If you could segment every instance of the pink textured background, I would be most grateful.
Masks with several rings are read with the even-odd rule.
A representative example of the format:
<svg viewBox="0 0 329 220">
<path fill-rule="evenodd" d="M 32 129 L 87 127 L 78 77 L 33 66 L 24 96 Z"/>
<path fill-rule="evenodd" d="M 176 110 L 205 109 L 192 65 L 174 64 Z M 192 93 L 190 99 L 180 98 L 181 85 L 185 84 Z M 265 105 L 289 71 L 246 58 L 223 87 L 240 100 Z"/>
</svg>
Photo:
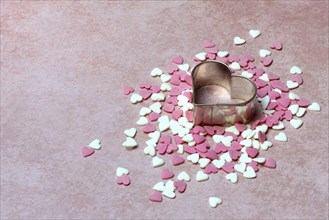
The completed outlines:
<svg viewBox="0 0 329 220">
<path fill-rule="evenodd" d="M 328 1 L 158 1 L 133 2 L 129 1 L 23 1 L 1 1 L 1 219 L 154 219 L 304 219 L 324 219 L 328 217 Z M 280 75 L 282 79 L 288 80 L 290 66 L 297 65 L 303 69 L 304 84 L 295 91 L 301 96 L 319 102 L 322 108 L 321 112 L 307 112 L 303 119 L 305 124 L 297 131 L 287 124 L 286 132 L 290 141 L 286 143 L 274 142 L 274 147 L 261 155 L 275 157 L 278 167 L 274 170 L 261 168 L 256 179 L 250 180 L 240 178 L 239 184 L 233 184 L 225 180 L 223 173 L 211 176 L 209 181 L 201 183 L 191 180 L 185 193 L 172 200 L 165 198 L 161 204 L 150 203 L 146 197 L 152 192 L 151 187 L 160 180 L 160 168 L 152 169 L 150 157 L 143 156 L 143 145 L 137 149 L 129 152 L 121 147 L 124 137 L 123 130 L 135 125 L 140 108 L 133 107 L 120 90 L 126 85 L 136 85 L 143 82 L 159 83 L 159 79 L 152 79 L 148 74 L 155 67 L 165 68 L 174 54 L 181 54 L 189 64 L 193 65 L 193 56 L 202 50 L 203 39 L 214 39 L 218 48 L 238 54 L 249 52 L 258 57 L 258 51 L 277 39 L 284 43 L 282 52 L 273 52 L 274 63 L 267 69 Z M 119 166 L 127 167 L 131 172 L 132 185 L 128 187 L 118 186 L 115 182 L 115 169 Z M 81 147 L 96 138 L 101 139 L 103 148 L 87 159 L 81 157 Z M 176 173 L 185 170 L 194 178 L 197 168 L 188 162 L 172 170 Z M 224 203 L 216 209 L 210 208 L 207 201 L 213 195 L 221 197 Z M 233 38 L 237 35 L 246 38 L 247 44 L 237 47 L 233 45 Z M 249 29 L 260 29 L 263 33 L 258 39 L 249 39 Z M 147 138 L 139 132 L 136 138 L 141 144 Z M 270 141 L 277 132 L 270 132 Z M 167 167 L 171 167 L 167 156 Z"/>
</svg>

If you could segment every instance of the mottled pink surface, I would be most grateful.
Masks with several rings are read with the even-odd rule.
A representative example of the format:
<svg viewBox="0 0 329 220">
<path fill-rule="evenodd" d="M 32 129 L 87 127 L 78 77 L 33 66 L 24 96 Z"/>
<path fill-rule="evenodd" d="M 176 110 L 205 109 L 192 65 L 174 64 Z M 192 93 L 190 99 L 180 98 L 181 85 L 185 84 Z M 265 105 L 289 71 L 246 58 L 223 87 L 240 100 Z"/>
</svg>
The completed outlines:
<svg viewBox="0 0 329 220">
<path fill-rule="evenodd" d="M 210 219 L 328 219 L 328 1 L 323 1 L 152 1 L 135 2 L 130 1 L 1 1 L 1 219 Z M 250 180 L 241 178 L 236 185 L 226 181 L 223 172 L 211 176 L 209 182 L 197 183 L 193 178 L 199 168 L 188 163 L 172 168 L 166 156 L 167 166 L 176 173 L 185 170 L 193 176 L 184 194 L 178 194 L 175 200 L 166 199 L 160 204 L 151 203 L 146 197 L 154 191 L 150 188 L 160 180 L 160 168 L 152 169 L 150 157 L 142 155 L 143 143 L 147 138 L 139 131 L 136 139 L 142 144 L 139 148 L 129 152 L 120 146 L 124 139 L 123 130 L 134 126 L 138 116 L 139 108 L 133 107 L 121 91 L 125 85 L 135 86 L 141 82 L 158 83 L 158 79 L 149 78 L 149 73 L 155 67 L 165 68 L 173 55 L 181 54 L 192 66 L 194 54 L 202 51 L 204 39 L 213 39 L 219 49 L 226 50 L 236 54 L 252 53 L 257 58 L 259 49 L 266 48 L 275 40 L 283 41 L 283 51 L 273 51 L 274 63 L 267 69 L 280 75 L 282 79 L 288 80 L 290 66 L 297 65 L 303 69 L 304 84 L 295 92 L 301 96 L 320 103 L 322 112 L 306 112 L 302 128 L 295 130 L 287 123 L 288 143 L 281 143 L 273 140 L 274 132 L 268 133 L 275 146 L 261 155 L 275 157 L 278 169 L 261 168 L 256 179 Z M 115 170 L 119 165 L 130 169 L 131 185 L 127 187 L 116 185 Z M 101 139 L 103 148 L 87 159 L 81 156 L 81 148 L 96 138 Z M 219 196 L 224 203 L 216 209 L 209 208 L 208 196 Z M 236 34 L 248 40 L 245 45 L 237 47 L 233 45 L 233 39 Z M 252 40 L 247 32 L 251 29 L 260 29 L 263 35 Z"/>
</svg>

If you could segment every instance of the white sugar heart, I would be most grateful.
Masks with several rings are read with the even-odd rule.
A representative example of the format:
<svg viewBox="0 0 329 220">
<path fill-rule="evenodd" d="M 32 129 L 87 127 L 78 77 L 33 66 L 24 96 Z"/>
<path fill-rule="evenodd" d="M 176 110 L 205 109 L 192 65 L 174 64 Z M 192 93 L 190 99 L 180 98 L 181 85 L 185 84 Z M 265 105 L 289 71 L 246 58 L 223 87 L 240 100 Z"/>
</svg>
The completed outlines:
<svg viewBox="0 0 329 220">
<path fill-rule="evenodd" d="M 186 142 L 190 142 L 194 140 L 193 137 L 193 135 L 192 134 L 188 134 L 186 135 L 181 139 Z"/>
<path fill-rule="evenodd" d="M 183 137 L 190 132 L 190 129 L 182 127 L 181 128 L 178 133 L 178 136 L 182 138 Z"/>
<path fill-rule="evenodd" d="M 210 162 L 210 159 L 206 158 L 201 158 L 201 160 L 200 158 L 198 162 L 201 168 L 205 168 Z"/>
<path fill-rule="evenodd" d="M 241 45 L 245 43 L 246 41 L 242 38 L 241 38 L 238 36 L 237 35 L 234 39 L 234 44 L 237 45 Z"/>
<path fill-rule="evenodd" d="M 246 170 L 243 174 L 244 177 L 247 178 L 255 178 L 256 177 L 256 173 L 252 167 L 250 166 L 248 166 Z"/>
<path fill-rule="evenodd" d="M 102 149 L 101 148 L 101 141 L 98 139 L 96 139 L 90 143 L 89 144 L 88 146 L 96 150 Z"/>
<path fill-rule="evenodd" d="M 253 77 L 253 74 L 248 72 L 249 71 L 243 71 L 241 72 L 241 76 L 242 76 L 249 79 Z"/>
<path fill-rule="evenodd" d="M 320 103 L 314 102 L 312 104 L 308 106 L 308 110 L 316 111 L 320 111 L 321 109 L 321 108 L 319 104 Z"/>
<path fill-rule="evenodd" d="M 272 142 L 268 141 L 264 141 L 263 144 L 262 142 L 260 146 L 262 150 L 269 150 L 267 149 L 273 145 Z"/>
<path fill-rule="evenodd" d="M 180 144 L 177 145 L 178 149 L 176 152 L 179 154 L 183 154 L 184 152 L 184 146 Z"/>
<path fill-rule="evenodd" d="M 151 114 L 151 109 L 150 109 L 146 107 L 142 107 L 139 114 L 141 115 L 139 116 L 144 116 L 149 114 L 150 112 Z"/>
<path fill-rule="evenodd" d="M 239 164 L 235 164 L 234 167 L 235 170 L 241 173 L 244 173 L 246 169 L 246 164 L 245 163 L 241 163 Z"/>
<path fill-rule="evenodd" d="M 121 145 L 127 149 L 132 149 L 136 147 L 137 147 L 137 142 L 135 141 L 136 140 L 130 137 L 128 137 L 127 136 L 126 141 Z"/>
<path fill-rule="evenodd" d="M 185 64 L 178 65 L 178 67 L 179 69 L 184 71 L 188 71 L 190 67 L 189 68 L 189 64 L 185 63 Z"/>
<path fill-rule="evenodd" d="M 227 132 L 231 132 L 235 134 L 235 135 L 239 135 L 240 133 L 238 129 L 234 126 L 229 126 L 231 127 L 226 127 L 225 130 Z"/>
<path fill-rule="evenodd" d="M 154 156 L 156 155 L 156 151 L 154 147 L 149 145 L 145 147 L 143 152 L 144 152 L 145 155 L 149 155 L 153 157 Z"/>
<path fill-rule="evenodd" d="M 297 66 L 293 66 L 292 68 L 291 66 L 290 73 L 293 74 L 302 74 L 302 70 Z"/>
<path fill-rule="evenodd" d="M 209 176 L 202 171 L 200 171 L 202 170 L 198 171 L 196 177 L 196 181 L 201 182 L 201 181 L 205 181 L 209 179 Z"/>
<path fill-rule="evenodd" d="M 298 87 L 300 85 L 296 82 L 294 82 L 290 80 L 289 79 L 286 83 L 286 84 L 289 89 L 293 89 Z"/>
<path fill-rule="evenodd" d="M 165 197 L 170 198 L 172 199 L 176 197 L 174 190 L 170 188 L 166 188 L 162 193 Z"/>
<path fill-rule="evenodd" d="M 233 62 L 228 66 L 233 70 L 240 70 L 241 68 L 239 63 L 237 62 Z"/>
<path fill-rule="evenodd" d="M 298 112 L 296 114 L 297 117 L 301 117 L 305 114 L 306 110 L 306 108 L 300 107 L 299 106 Z"/>
<path fill-rule="evenodd" d="M 141 126 L 144 125 L 145 125 L 149 122 L 147 118 L 145 117 L 140 117 L 138 121 L 137 120 L 136 124 Z"/>
<path fill-rule="evenodd" d="M 161 69 L 156 67 L 157 68 L 154 68 L 151 72 L 151 76 L 155 77 L 156 76 L 160 76 L 163 72 Z"/>
<path fill-rule="evenodd" d="M 267 74 L 265 73 L 263 74 L 258 78 L 264 81 L 269 82 L 270 81 Z"/>
<path fill-rule="evenodd" d="M 222 200 L 220 198 L 216 197 L 209 197 L 208 201 L 210 206 L 210 207 L 215 208 L 222 203 Z"/>
<path fill-rule="evenodd" d="M 232 158 L 231 158 L 229 153 L 227 152 L 220 155 L 220 160 L 223 160 L 227 162 L 232 162 Z"/>
<path fill-rule="evenodd" d="M 188 146 L 195 146 L 196 142 L 194 141 L 190 141 L 192 142 L 188 142 Z"/>
<path fill-rule="evenodd" d="M 259 157 L 255 158 L 252 160 L 258 163 L 264 163 L 266 159 L 267 158 L 262 157 Z"/>
<path fill-rule="evenodd" d="M 129 170 L 125 169 L 127 168 L 118 167 L 116 170 L 116 176 L 118 177 L 122 177 L 120 176 L 125 175 L 129 174 Z"/>
<path fill-rule="evenodd" d="M 165 100 L 165 94 L 163 93 L 154 93 L 151 95 L 151 99 L 154 101 L 161 101 Z"/>
<path fill-rule="evenodd" d="M 226 175 L 226 179 L 231 181 L 233 183 L 237 183 L 238 179 L 238 175 L 235 173 L 230 173 Z"/>
<path fill-rule="evenodd" d="M 258 132 L 257 130 L 252 130 L 248 136 L 245 138 L 249 139 L 253 138 Z M 245 146 L 247 146 L 246 144 Z"/>
<path fill-rule="evenodd" d="M 225 57 L 229 55 L 229 52 L 227 51 L 218 51 L 217 56 L 221 57 Z"/>
<path fill-rule="evenodd" d="M 274 89 L 271 89 L 274 91 L 279 93 L 280 95 L 282 92 L 280 89 L 276 88 Z"/>
<path fill-rule="evenodd" d="M 298 112 L 299 106 L 298 104 L 294 104 L 290 106 L 289 105 L 288 110 L 290 110 L 293 115 L 294 115 Z"/>
<path fill-rule="evenodd" d="M 129 128 L 131 129 L 126 129 L 124 132 L 125 135 L 132 138 L 136 135 L 137 131 L 136 128 Z"/>
<path fill-rule="evenodd" d="M 193 163 L 197 163 L 199 160 L 199 154 L 197 153 L 193 153 L 195 154 L 191 154 L 187 156 L 187 160 Z"/>
<path fill-rule="evenodd" d="M 271 55 L 271 51 L 265 49 L 261 49 L 259 52 L 260 57 L 265 57 Z"/>
<path fill-rule="evenodd" d="M 170 123 L 170 129 L 173 134 L 173 135 L 177 135 L 181 129 L 182 128 L 180 124 L 175 120 L 170 120 L 169 125 Z"/>
<path fill-rule="evenodd" d="M 166 74 L 162 74 L 160 77 L 162 82 L 169 82 L 172 77 L 171 76 L 171 75 Z"/>
<path fill-rule="evenodd" d="M 301 128 L 301 126 L 303 123 L 304 122 L 300 119 L 292 119 L 291 118 L 290 123 L 295 129 L 298 129 L 300 126 Z"/>
<path fill-rule="evenodd" d="M 233 142 L 233 137 L 231 136 L 225 136 L 227 137 L 223 137 L 221 140 L 221 141 L 226 147 L 230 147 L 231 145 L 232 140 Z"/>
<path fill-rule="evenodd" d="M 258 131 L 263 131 L 261 132 L 266 133 L 268 129 L 268 126 L 265 124 L 263 124 L 256 127 L 256 131 L 258 134 Z M 258 137 L 257 133 L 256 136 Z"/>
<path fill-rule="evenodd" d="M 218 169 L 219 169 L 226 163 L 224 159 L 218 160 L 216 159 L 212 161 L 212 164 Z"/>
<path fill-rule="evenodd" d="M 168 116 L 166 115 L 161 116 L 158 120 L 159 124 L 159 130 L 162 132 L 168 129 L 169 129 L 170 125 L 170 121 Z"/>
<path fill-rule="evenodd" d="M 252 141 L 250 139 L 247 139 L 240 141 L 240 144 L 244 146 L 248 147 L 252 146 Z"/>
<path fill-rule="evenodd" d="M 135 93 L 133 93 L 130 98 L 131 103 L 135 104 L 142 101 L 143 99 L 144 98 L 140 95 Z"/>
<path fill-rule="evenodd" d="M 183 181 L 189 182 L 191 179 L 189 175 L 184 171 L 182 171 L 177 177 L 178 180 Z"/>
<path fill-rule="evenodd" d="M 262 98 L 258 98 L 262 101 L 261 102 L 262 109 L 266 109 L 270 102 L 270 98 L 267 94 L 266 96 Z"/>
<path fill-rule="evenodd" d="M 206 59 L 206 52 L 202 52 L 195 55 L 195 56 L 198 60 L 203 61 Z"/>
<path fill-rule="evenodd" d="M 294 93 L 290 92 L 289 91 L 289 96 L 288 94 L 289 99 L 294 100 L 299 100 L 300 97 Z"/>
<path fill-rule="evenodd" d="M 150 139 L 145 142 L 147 146 L 150 146 L 155 148 L 157 143 L 157 140 L 153 139 Z"/>
<path fill-rule="evenodd" d="M 252 158 L 249 157 L 247 153 L 244 153 L 240 156 L 239 161 L 239 162 L 244 163 L 248 163 L 252 162 Z"/>
<path fill-rule="evenodd" d="M 278 141 L 286 142 L 288 140 L 286 134 L 283 132 L 281 132 L 275 136 L 274 139 Z"/>
<path fill-rule="evenodd" d="M 260 36 L 261 32 L 259 30 L 255 30 L 251 29 L 249 32 L 250 36 L 253 38 L 258 38 L 256 37 Z"/>
<path fill-rule="evenodd" d="M 285 128 L 284 124 L 280 121 L 279 120 L 278 124 L 272 126 L 272 129 L 277 130 L 281 130 Z"/>
<path fill-rule="evenodd" d="M 249 128 L 248 128 L 242 132 L 241 135 L 244 139 L 245 138 L 253 131 Z"/>
<path fill-rule="evenodd" d="M 157 183 L 153 186 L 153 188 L 154 190 L 162 192 L 166 189 L 164 182 L 159 182 Z"/>
<path fill-rule="evenodd" d="M 152 158 L 152 164 L 154 168 L 157 167 L 159 167 L 165 164 L 165 161 L 163 159 L 156 156 Z"/>
<path fill-rule="evenodd" d="M 260 148 L 260 142 L 257 140 L 253 140 L 252 143 L 252 147 L 258 149 Z"/>
<path fill-rule="evenodd" d="M 149 106 L 149 107 L 152 111 L 158 114 L 162 113 L 161 112 L 161 108 L 162 106 L 160 102 L 156 102 Z"/>
<path fill-rule="evenodd" d="M 148 136 L 152 139 L 153 139 L 157 142 L 159 139 L 161 135 L 161 132 L 159 131 L 155 131 L 148 134 Z"/>
<path fill-rule="evenodd" d="M 171 91 L 172 88 L 170 84 L 168 83 L 162 83 L 160 87 L 160 90 L 165 92 L 166 91 Z"/>
<path fill-rule="evenodd" d="M 173 192 L 175 189 L 174 182 L 172 180 L 168 180 L 165 185 L 166 190 L 167 189 L 171 189 Z"/>
</svg>

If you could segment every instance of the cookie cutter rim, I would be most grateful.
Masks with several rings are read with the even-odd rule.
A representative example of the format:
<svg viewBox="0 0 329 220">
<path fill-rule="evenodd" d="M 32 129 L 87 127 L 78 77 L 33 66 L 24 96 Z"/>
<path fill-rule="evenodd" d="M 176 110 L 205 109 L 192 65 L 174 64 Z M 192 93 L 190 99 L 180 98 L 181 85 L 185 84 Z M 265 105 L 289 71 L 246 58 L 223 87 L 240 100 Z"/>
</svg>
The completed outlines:
<svg viewBox="0 0 329 220">
<path fill-rule="evenodd" d="M 195 110 L 196 112 L 196 107 L 216 107 L 224 106 L 222 107 L 229 106 L 233 106 L 231 107 L 238 106 L 247 106 L 251 103 L 256 100 L 255 98 L 257 94 L 257 87 L 254 82 L 247 78 L 242 76 L 232 75 L 232 71 L 231 70 L 226 64 L 219 61 L 211 60 L 207 60 L 209 61 L 204 61 L 194 66 L 191 72 L 192 82 L 193 106 L 194 104 L 194 122 L 196 121 L 195 116 L 196 118 Z M 231 94 L 231 89 L 233 78 L 237 78 L 245 80 L 247 80 L 251 86 L 252 90 L 252 96 L 246 100 L 242 102 L 234 103 L 212 103 L 206 104 L 208 103 L 196 103 L 196 82 L 195 71 L 198 67 L 208 63 L 215 63 L 223 66 L 226 72 L 230 74 L 229 78 L 228 78 L 230 90 L 229 89 L 230 96 Z M 254 105 L 252 110 L 253 112 L 252 117 L 248 119 L 244 122 L 245 124 L 252 120 L 252 118 L 254 115 L 255 110 L 255 106 Z M 217 85 L 215 84 L 208 84 L 211 85 Z M 239 114 L 240 117 L 243 114 Z M 230 123 L 228 124 L 232 124 L 234 123 Z M 203 86 L 199 87 L 202 88 Z"/>
</svg>

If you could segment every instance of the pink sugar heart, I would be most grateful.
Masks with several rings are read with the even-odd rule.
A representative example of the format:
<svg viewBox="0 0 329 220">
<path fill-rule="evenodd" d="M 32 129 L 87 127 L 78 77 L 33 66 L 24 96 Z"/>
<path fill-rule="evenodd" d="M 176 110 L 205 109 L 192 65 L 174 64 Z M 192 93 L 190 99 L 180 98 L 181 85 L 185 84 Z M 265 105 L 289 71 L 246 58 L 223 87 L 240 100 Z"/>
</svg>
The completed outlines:
<svg viewBox="0 0 329 220">
<path fill-rule="evenodd" d="M 170 80 L 170 82 L 172 85 L 179 86 L 181 82 L 179 75 L 175 75 L 175 73 Z"/>
<path fill-rule="evenodd" d="M 163 180 L 172 178 L 173 176 L 174 178 L 174 173 L 168 169 L 166 168 L 162 170 L 161 177 Z"/>
<path fill-rule="evenodd" d="M 214 49 L 210 49 L 209 48 L 208 53 L 215 54 L 216 54 L 220 51 L 218 49 L 212 48 Z"/>
<path fill-rule="evenodd" d="M 277 103 L 281 106 L 285 108 L 288 108 L 290 104 L 290 99 L 289 98 L 281 97 L 283 98 L 279 98 L 277 101 Z"/>
<path fill-rule="evenodd" d="M 224 145 L 225 144 L 220 143 L 216 144 L 215 149 L 214 149 L 217 154 L 224 153 L 228 151 L 228 148 Z"/>
<path fill-rule="evenodd" d="M 261 61 L 263 65 L 267 67 L 271 65 L 273 61 L 273 59 L 269 57 L 263 57 L 259 60 Z"/>
<path fill-rule="evenodd" d="M 271 43 L 270 46 L 271 49 L 281 50 L 282 48 L 282 43 L 278 41 L 275 41 Z"/>
<path fill-rule="evenodd" d="M 130 184 L 130 179 L 128 175 L 125 174 L 117 178 L 117 182 L 120 186 L 122 184 L 126 186 Z"/>
<path fill-rule="evenodd" d="M 268 83 L 261 79 L 257 79 L 255 82 L 258 88 L 262 88 L 268 85 Z M 270 88 L 268 88 L 268 91 L 270 91 Z"/>
<path fill-rule="evenodd" d="M 164 144 L 168 145 L 172 143 L 172 140 L 170 135 L 162 135 L 159 140 L 159 142 Z"/>
<path fill-rule="evenodd" d="M 296 82 L 300 85 L 303 83 L 303 78 L 299 75 L 294 75 L 290 77 L 291 81 Z"/>
<path fill-rule="evenodd" d="M 249 157 L 254 158 L 258 155 L 259 151 L 255 148 L 251 147 L 247 147 L 246 150 L 247 153 Z"/>
<path fill-rule="evenodd" d="M 228 162 L 224 164 L 221 169 L 227 173 L 231 173 L 234 172 L 234 167 L 233 163 L 229 162 Z"/>
<path fill-rule="evenodd" d="M 187 185 L 184 181 L 181 181 L 177 180 L 179 181 L 174 181 L 174 185 L 178 192 L 183 193 L 185 192 Z"/>
<path fill-rule="evenodd" d="M 288 121 L 290 121 L 292 118 L 292 114 L 290 110 L 286 110 L 288 111 L 285 111 L 284 118 Z"/>
<path fill-rule="evenodd" d="M 266 87 L 262 88 L 261 88 L 257 90 L 257 96 L 261 98 L 265 97 L 268 93 L 268 88 Z"/>
<path fill-rule="evenodd" d="M 175 107 L 173 104 L 164 104 L 162 108 L 162 110 L 168 113 L 172 113 L 174 111 Z"/>
<path fill-rule="evenodd" d="M 262 131 L 258 131 L 258 138 L 260 143 L 264 143 L 265 139 L 266 141 L 266 136 Z"/>
<path fill-rule="evenodd" d="M 239 62 L 240 59 L 239 58 L 236 54 L 229 54 L 228 59 L 228 61 L 232 63 L 233 62 Z"/>
<path fill-rule="evenodd" d="M 205 133 L 206 131 L 203 127 L 199 126 L 195 126 L 192 130 L 193 133 L 196 134 Z"/>
<path fill-rule="evenodd" d="M 274 81 L 270 81 L 270 85 L 274 88 L 277 88 L 284 92 L 288 92 L 289 90 L 289 89 L 285 84 L 278 80 L 272 80 Z"/>
<path fill-rule="evenodd" d="M 242 149 L 242 148 L 241 144 L 237 141 L 232 141 L 230 149 L 232 149 L 238 151 Z"/>
<path fill-rule="evenodd" d="M 158 119 L 161 115 L 152 111 L 148 116 L 149 120 L 152 122 L 159 120 Z"/>
<path fill-rule="evenodd" d="M 247 60 L 243 59 L 238 62 L 241 67 L 246 67 L 248 64 Z"/>
<path fill-rule="evenodd" d="M 252 123 L 251 128 L 252 129 L 254 130 L 260 123 L 260 120 L 258 119 L 256 120 Z"/>
<path fill-rule="evenodd" d="M 169 144 L 166 150 L 167 153 L 170 154 L 177 150 L 178 150 L 178 146 L 176 144 L 172 143 L 173 144 Z"/>
<path fill-rule="evenodd" d="M 185 161 L 186 160 L 182 157 L 176 154 L 174 156 L 173 154 L 172 161 L 173 166 L 177 166 L 183 164 Z"/>
<path fill-rule="evenodd" d="M 217 55 L 212 53 L 207 52 L 209 53 L 206 54 L 206 58 L 210 60 L 215 60 Z"/>
<path fill-rule="evenodd" d="M 211 160 L 219 159 L 218 158 L 218 157 L 217 153 L 213 150 L 208 150 L 206 153 L 206 157 Z"/>
<path fill-rule="evenodd" d="M 149 89 L 153 86 L 150 84 L 146 83 L 142 83 L 141 85 L 140 83 L 140 88 L 143 89 Z"/>
<path fill-rule="evenodd" d="M 213 41 L 211 40 L 205 40 L 203 44 L 204 48 L 210 48 L 215 47 L 215 45 Z"/>
<path fill-rule="evenodd" d="M 200 153 L 205 153 L 209 150 L 204 146 L 206 145 L 200 144 L 196 146 L 195 149 Z"/>
<path fill-rule="evenodd" d="M 178 67 L 176 65 L 172 64 L 168 65 L 166 68 L 166 72 L 171 75 L 176 71 L 178 71 Z"/>
<path fill-rule="evenodd" d="M 225 130 L 225 128 L 223 127 L 218 126 L 214 126 L 215 134 L 221 135 L 224 134 Z"/>
<path fill-rule="evenodd" d="M 180 88 L 175 87 L 171 89 L 173 90 L 170 91 L 170 96 L 177 96 L 181 94 L 180 90 L 178 89 Z"/>
<path fill-rule="evenodd" d="M 259 68 L 255 68 L 253 71 L 256 77 L 257 78 L 264 74 L 265 72 L 263 69 Z"/>
<path fill-rule="evenodd" d="M 123 91 L 124 95 L 128 95 L 133 92 L 135 91 L 134 88 L 127 86 L 126 85 L 123 89 Z"/>
<path fill-rule="evenodd" d="M 204 128 L 208 135 L 213 136 L 215 134 L 215 130 L 214 130 L 213 126 L 204 126 Z"/>
<path fill-rule="evenodd" d="M 223 135 L 226 137 L 230 136 L 234 139 L 232 140 L 237 140 L 237 135 L 236 135 L 232 132 L 227 132 Z"/>
<path fill-rule="evenodd" d="M 152 85 L 151 89 L 152 93 L 159 93 L 161 91 L 160 86 L 156 85 Z"/>
<path fill-rule="evenodd" d="M 263 166 L 269 168 L 274 168 L 272 169 L 276 168 L 276 161 L 272 158 L 267 158 L 263 164 Z"/>
<path fill-rule="evenodd" d="M 229 61 L 227 57 L 218 57 L 215 59 L 225 64 L 228 64 Z"/>
<path fill-rule="evenodd" d="M 205 137 L 198 134 L 194 134 L 193 137 L 193 138 L 197 144 L 200 144 L 206 141 L 206 138 Z"/>
<path fill-rule="evenodd" d="M 179 108 L 178 108 L 176 109 L 172 112 L 173 119 L 174 118 L 176 120 L 178 120 L 183 114 L 183 110 Z"/>
<path fill-rule="evenodd" d="M 205 173 L 207 174 L 211 174 L 211 173 L 215 174 L 219 171 L 218 170 L 214 165 L 214 164 L 211 163 L 207 165 L 205 169 Z"/>
<path fill-rule="evenodd" d="M 152 94 L 153 93 L 149 90 L 142 90 L 138 93 L 144 98 L 142 99 L 147 100 Z"/>
<path fill-rule="evenodd" d="M 189 122 L 193 122 L 193 119 L 194 115 L 193 111 L 188 110 L 188 111 L 185 112 L 186 118 L 187 118 Z"/>
<path fill-rule="evenodd" d="M 89 147 L 86 147 L 86 146 L 82 148 L 82 153 L 83 157 L 87 157 L 92 155 L 93 153 L 94 155 L 95 150 L 93 148 Z"/>
<path fill-rule="evenodd" d="M 304 98 L 300 98 L 298 101 L 298 105 L 301 107 L 309 107 L 307 106 L 311 105 L 311 102 L 308 100 Z"/>
<path fill-rule="evenodd" d="M 153 202 L 162 202 L 162 194 L 160 192 L 156 191 L 149 196 L 149 200 Z"/>
<path fill-rule="evenodd" d="M 184 61 L 182 56 L 178 55 L 179 56 L 175 56 L 172 58 L 172 62 L 176 64 L 183 64 Z"/>
<path fill-rule="evenodd" d="M 247 68 L 248 69 L 254 69 L 256 66 L 253 64 L 255 63 L 249 62 Z"/>
<path fill-rule="evenodd" d="M 251 54 L 246 54 L 245 56 L 244 54 L 244 59 L 245 59 L 249 62 L 254 62 L 255 59 L 254 58 Z"/>
<path fill-rule="evenodd" d="M 253 161 L 251 162 L 246 166 L 249 166 L 253 168 L 255 172 L 258 172 L 259 171 L 258 164 L 257 162 Z"/>
<path fill-rule="evenodd" d="M 166 102 L 169 104 L 172 104 L 176 106 L 178 105 L 178 101 L 177 97 L 173 96 L 169 96 L 171 97 L 166 98 Z"/>
<path fill-rule="evenodd" d="M 164 144 L 161 144 L 161 143 L 157 145 L 156 148 L 157 152 L 161 155 L 165 154 L 167 149 L 168 145 Z"/>
<path fill-rule="evenodd" d="M 190 146 L 185 146 L 184 148 L 184 152 L 188 153 L 189 154 L 193 154 L 197 152 L 195 148 Z"/>
<path fill-rule="evenodd" d="M 280 93 L 279 93 L 275 91 L 269 91 L 268 94 L 271 100 L 274 100 L 280 97 Z"/>
<path fill-rule="evenodd" d="M 174 136 L 175 142 L 177 144 L 182 144 L 185 142 L 181 139 L 183 138 L 181 138 L 177 135 Z"/>
<path fill-rule="evenodd" d="M 272 116 L 268 116 L 266 120 L 266 124 L 268 127 L 272 127 L 274 125 L 278 124 L 278 119 L 277 118 Z"/>
<path fill-rule="evenodd" d="M 190 90 L 191 88 L 192 87 L 188 84 L 184 82 L 181 82 L 179 85 L 179 90 L 182 92 L 187 91 L 185 90 Z"/>
<path fill-rule="evenodd" d="M 277 109 L 275 108 L 279 105 L 275 102 L 270 102 L 266 109 L 268 110 L 272 110 Z"/>
<path fill-rule="evenodd" d="M 188 75 L 187 74 L 184 78 L 184 80 L 188 85 L 192 86 L 192 77 Z"/>
<path fill-rule="evenodd" d="M 188 98 L 188 102 L 192 102 L 192 96 L 193 98 L 192 92 L 184 92 L 183 95 Z"/>
<path fill-rule="evenodd" d="M 145 133 L 150 133 L 155 131 L 156 129 L 155 125 L 151 124 L 153 123 L 148 123 L 144 126 L 143 131 Z"/>
<path fill-rule="evenodd" d="M 229 149 L 228 151 L 230 156 L 232 159 L 232 160 L 236 160 L 240 157 L 241 153 L 240 151 L 237 151 L 233 149 Z"/>
<path fill-rule="evenodd" d="M 267 73 L 267 74 L 270 81 L 277 80 L 278 80 L 281 78 L 275 74 L 271 72 Z"/>
</svg>

